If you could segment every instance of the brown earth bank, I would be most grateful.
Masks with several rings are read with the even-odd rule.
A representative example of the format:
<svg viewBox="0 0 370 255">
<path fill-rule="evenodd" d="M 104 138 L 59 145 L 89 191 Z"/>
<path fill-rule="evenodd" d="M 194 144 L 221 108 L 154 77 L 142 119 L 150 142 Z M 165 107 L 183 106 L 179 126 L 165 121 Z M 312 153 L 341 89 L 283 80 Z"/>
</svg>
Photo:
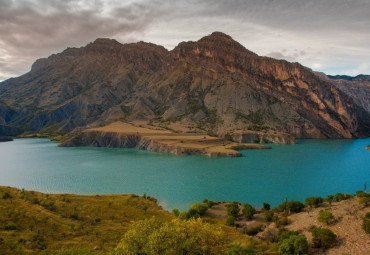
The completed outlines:
<svg viewBox="0 0 370 255">
<path fill-rule="evenodd" d="M 75 133 L 64 138 L 59 146 L 88 146 L 101 147 L 124 148 L 134 148 L 152 151 L 169 153 L 177 155 L 198 155 L 218 156 L 237 157 L 242 155 L 236 150 L 247 149 L 270 149 L 271 147 L 260 144 L 244 144 L 232 142 L 227 140 L 205 134 L 193 133 L 180 133 L 158 128 L 149 128 L 121 122 L 116 122 L 103 127 L 83 130 Z"/>
</svg>

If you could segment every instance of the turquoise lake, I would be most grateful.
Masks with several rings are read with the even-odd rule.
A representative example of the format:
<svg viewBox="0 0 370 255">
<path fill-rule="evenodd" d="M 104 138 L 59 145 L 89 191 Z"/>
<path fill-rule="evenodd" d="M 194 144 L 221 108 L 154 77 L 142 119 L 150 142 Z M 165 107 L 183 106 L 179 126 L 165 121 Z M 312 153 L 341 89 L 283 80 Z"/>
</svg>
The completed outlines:
<svg viewBox="0 0 370 255">
<path fill-rule="evenodd" d="M 263 202 L 269 202 L 274 207 L 286 199 L 303 201 L 306 196 L 324 196 L 338 192 L 351 193 L 363 189 L 365 182 L 370 188 L 370 151 L 364 149 L 370 142 L 370 138 L 353 140 L 301 140 L 295 145 L 272 145 L 272 150 L 243 150 L 241 158 L 221 158 L 202 156 L 176 156 L 168 154 L 128 149 L 117 149 L 84 147 L 68 148 L 57 147 L 57 143 L 44 139 L 17 139 L 12 142 L 0 142 L 0 185 L 54 193 L 96 194 L 101 193 L 133 193 L 141 195 L 146 194 L 158 198 L 160 205 L 167 209 L 178 208 L 185 211 L 193 202 L 200 201 L 206 198 L 218 201 L 233 201 L 248 202 L 259 208 Z"/>
</svg>

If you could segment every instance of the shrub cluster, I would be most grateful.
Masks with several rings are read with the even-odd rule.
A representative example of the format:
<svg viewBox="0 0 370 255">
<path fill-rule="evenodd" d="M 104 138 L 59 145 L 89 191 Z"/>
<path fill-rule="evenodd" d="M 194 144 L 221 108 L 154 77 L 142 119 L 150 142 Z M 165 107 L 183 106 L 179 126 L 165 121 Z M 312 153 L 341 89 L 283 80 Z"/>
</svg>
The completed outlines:
<svg viewBox="0 0 370 255">
<path fill-rule="evenodd" d="M 296 255 L 307 254 L 309 249 L 309 245 L 307 239 L 305 235 L 299 234 L 296 232 L 289 231 L 286 235 L 281 236 L 280 242 L 279 249 L 280 254 L 285 255 Z"/>
<path fill-rule="evenodd" d="M 324 228 L 320 228 L 314 227 L 310 229 L 311 234 L 312 232 L 313 240 L 313 246 L 316 248 L 321 248 L 326 249 L 334 246 L 337 237 L 331 230 Z"/>
<path fill-rule="evenodd" d="M 363 222 L 362 227 L 367 234 L 370 234 L 370 212 L 368 212 L 363 219 Z"/>
<path fill-rule="evenodd" d="M 321 197 L 307 197 L 305 200 L 305 204 L 306 206 L 310 206 L 311 208 L 313 207 L 317 207 L 324 202 L 324 199 Z"/>
<path fill-rule="evenodd" d="M 296 213 L 301 212 L 305 206 L 304 205 L 304 204 L 298 201 L 291 200 L 293 201 L 284 202 L 278 206 L 278 210 L 282 212 L 283 211 L 287 210 L 291 212 Z"/>
<path fill-rule="evenodd" d="M 197 203 L 192 204 L 192 205 L 188 211 L 189 212 L 183 212 L 179 214 L 179 217 L 182 219 L 188 219 L 195 218 L 193 219 L 199 218 L 205 214 L 208 209 L 208 205 L 203 203 L 195 202 Z"/>
<path fill-rule="evenodd" d="M 247 203 L 243 205 L 243 210 L 242 208 L 243 216 L 247 219 L 252 219 L 254 214 L 256 213 L 256 211 L 254 207 Z"/>
<path fill-rule="evenodd" d="M 334 214 L 333 216 L 332 212 L 328 211 L 320 211 L 318 216 L 318 220 L 319 222 L 327 224 L 334 219 Z"/>
</svg>

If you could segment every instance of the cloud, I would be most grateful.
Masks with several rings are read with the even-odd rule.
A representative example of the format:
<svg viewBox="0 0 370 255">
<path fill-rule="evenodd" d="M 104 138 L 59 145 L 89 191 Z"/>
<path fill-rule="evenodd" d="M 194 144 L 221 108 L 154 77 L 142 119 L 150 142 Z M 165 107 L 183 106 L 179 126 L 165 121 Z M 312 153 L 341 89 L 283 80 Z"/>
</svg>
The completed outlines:
<svg viewBox="0 0 370 255">
<path fill-rule="evenodd" d="M 114 8 L 106 7 L 103 1 L 79 1 L 75 0 L 63 1 L 51 0 L 53 1 L 40 0 L 30 1 L 22 0 L 18 1 L 0 0 L 0 43 L 1 53 L 3 57 L 0 61 L 0 76 L 5 76 L 13 73 L 16 75 L 24 72 L 30 68 L 31 64 L 36 58 L 48 56 L 53 53 L 61 51 L 69 46 L 81 46 L 100 37 L 112 37 L 119 35 L 121 39 L 126 36 L 132 40 L 135 36 L 133 34 L 143 32 L 158 14 L 155 8 L 150 4 L 141 4 L 137 2 L 133 2 L 125 5 L 113 6 Z M 25 62 L 28 63 L 25 67 Z"/>
<path fill-rule="evenodd" d="M 159 44 L 171 49 L 181 41 L 196 40 L 215 31 L 221 31 L 231 36 L 249 49 L 259 54 L 298 62 L 321 71 L 340 72 L 347 70 L 361 70 L 356 68 L 364 63 L 369 67 L 370 51 L 370 34 L 368 30 L 370 26 L 370 1 L 366 0 L 208 0 L 180 0 L 176 1 L 164 0 L 89 0 L 0 0 L 0 80 L 24 73 L 30 69 L 32 63 L 38 58 L 59 52 L 68 47 L 77 47 L 82 46 L 100 37 L 114 38 L 121 42 L 132 42 L 143 40 Z M 362 71 L 370 73 L 370 67 Z"/>
</svg>

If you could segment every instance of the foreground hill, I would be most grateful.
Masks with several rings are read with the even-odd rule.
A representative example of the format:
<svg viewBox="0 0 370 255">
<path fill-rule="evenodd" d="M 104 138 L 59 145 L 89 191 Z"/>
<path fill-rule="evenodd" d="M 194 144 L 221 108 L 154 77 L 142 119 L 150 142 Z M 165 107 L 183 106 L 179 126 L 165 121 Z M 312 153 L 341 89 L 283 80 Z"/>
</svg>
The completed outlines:
<svg viewBox="0 0 370 255">
<path fill-rule="evenodd" d="M 201 203 L 194 203 L 188 211 L 180 213 L 175 209 L 172 214 L 159 207 L 155 199 L 147 196 L 127 195 L 99 195 L 87 196 L 68 194 L 46 194 L 0 186 L 0 254 L 36 254 L 75 255 L 108 254 L 112 255 L 143 254 L 153 255 L 162 254 L 179 254 L 178 248 L 186 254 L 214 255 L 247 254 L 280 254 L 292 254 L 300 248 L 301 254 L 366 254 L 370 247 L 369 239 L 370 231 L 370 194 L 358 191 L 356 196 L 338 193 L 325 200 L 319 197 L 306 198 L 306 207 L 298 201 L 290 201 L 272 209 L 265 202 L 262 210 L 256 210 L 248 204 L 242 205 L 236 202 L 214 202 L 206 199 Z M 334 238 L 329 242 L 330 236 L 324 235 L 321 243 L 315 242 L 312 231 L 314 229 L 326 229 L 333 232 Z M 295 243 L 291 253 L 285 253 L 282 248 L 291 236 L 303 238 L 297 247 Z M 322 211 L 332 213 L 333 216 L 323 223 L 319 216 Z M 230 215 L 236 216 L 230 221 Z"/>
<path fill-rule="evenodd" d="M 218 31 L 195 42 L 182 42 L 171 51 L 157 45 L 142 42 L 130 44 L 121 44 L 115 40 L 101 39 L 80 48 L 69 48 L 61 53 L 36 61 L 29 73 L 0 83 L 0 134 L 10 135 L 28 131 L 54 134 L 68 132 L 77 127 L 94 127 L 108 124 L 118 120 L 144 120 L 155 125 L 177 125 L 188 130 L 209 132 L 221 136 L 238 131 L 276 131 L 290 134 L 299 138 L 346 138 L 370 136 L 370 115 L 356 99 L 339 89 L 329 80 L 323 80 L 309 69 L 299 64 L 259 56 L 249 51 L 229 36 Z"/>
</svg>

